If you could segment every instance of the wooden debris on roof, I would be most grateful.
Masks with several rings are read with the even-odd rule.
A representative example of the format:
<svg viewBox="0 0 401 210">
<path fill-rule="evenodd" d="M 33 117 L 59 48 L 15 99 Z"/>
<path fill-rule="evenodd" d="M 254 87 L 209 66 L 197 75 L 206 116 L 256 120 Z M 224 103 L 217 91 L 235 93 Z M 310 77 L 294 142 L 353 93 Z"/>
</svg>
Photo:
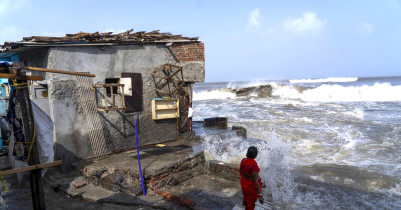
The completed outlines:
<svg viewBox="0 0 401 210">
<path fill-rule="evenodd" d="M 91 33 L 83 32 L 81 31 L 75 34 L 67 34 L 63 37 L 54 37 L 38 36 L 24 37 L 22 42 L 87 42 L 148 42 L 162 41 L 175 40 L 180 40 L 197 41 L 199 37 L 185 37 L 181 35 L 173 35 L 170 33 L 162 33 L 157 30 L 152 31 L 148 32 L 143 31 L 133 32 L 133 28 L 122 33 L 114 34 L 112 32 L 108 32 L 98 33 L 100 32 Z"/>
</svg>

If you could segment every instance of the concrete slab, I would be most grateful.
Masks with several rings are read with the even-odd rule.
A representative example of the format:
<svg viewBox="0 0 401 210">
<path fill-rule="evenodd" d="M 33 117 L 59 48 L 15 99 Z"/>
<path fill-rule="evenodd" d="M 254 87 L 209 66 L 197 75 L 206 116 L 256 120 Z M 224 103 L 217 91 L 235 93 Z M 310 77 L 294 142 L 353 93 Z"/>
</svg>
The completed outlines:
<svg viewBox="0 0 401 210">
<path fill-rule="evenodd" d="M 94 188 L 90 188 L 82 193 L 82 198 L 85 200 L 92 201 L 90 202 L 95 202 L 101 199 L 102 199 L 114 196 L 117 193 L 110 191 L 109 191 L 103 188 L 99 187 L 92 187 Z"/>
<path fill-rule="evenodd" d="M 197 143 L 184 140 L 178 140 L 157 145 L 140 148 L 140 157 L 142 169 L 145 176 L 149 176 L 153 174 L 157 171 L 174 163 L 179 160 L 195 154 L 200 151 L 199 144 Z M 99 171 L 106 170 L 110 172 L 115 169 L 124 169 L 129 171 L 132 173 L 139 173 L 139 168 L 135 149 L 130 151 L 122 152 L 118 154 L 113 154 L 106 158 L 98 161 L 90 160 L 84 160 L 73 163 L 76 168 L 80 170 L 84 170 L 88 174 L 92 174 Z"/>
</svg>

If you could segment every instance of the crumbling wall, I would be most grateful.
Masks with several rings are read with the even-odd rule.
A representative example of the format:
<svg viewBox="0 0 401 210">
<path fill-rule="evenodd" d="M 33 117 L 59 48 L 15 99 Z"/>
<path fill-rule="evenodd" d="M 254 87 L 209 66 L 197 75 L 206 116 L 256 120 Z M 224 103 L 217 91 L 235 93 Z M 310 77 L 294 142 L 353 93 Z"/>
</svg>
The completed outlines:
<svg viewBox="0 0 401 210">
<path fill-rule="evenodd" d="M 156 171 L 156 173 L 151 175 L 148 185 L 152 190 L 159 189 L 168 186 L 175 186 L 187 180 L 200 175 L 205 174 L 206 170 L 204 152 L 202 151 L 195 155 L 178 161 L 174 164 Z"/>
<path fill-rule="evenodd" d="M 34 50 L 25 52 L 23 58 L 27 60 L 28 65 L 45 68 L 81 72 L 89 72 L 97 75 L 93 80 L 94 84 L 104 84 L 106 78 L 120 78 L 122 72 L 133 73 L 141 73 L 143 86 L 143 111 L 126 113 L 119 111 L 113 111 L 106 113 L 100 113 L 108 150 L 111 151 L 135 147 L 135 118 L 138 118 L 138 133 L 140 145 L 172 140 L 177 138 L 177 130 L 176 119 L 153 121 L 151 117 L 151 98 L 159 97 L 156 93 L 151 72 L 156 68 L 166 63 L 183 66 L 184 77 L 185 81 L 204 81 L 205 71 L 204 61 L 188 61 L 179 63 L 170 49 L 164 44 L 149 44 L 147 45 L 88 46 L 64 47 L 51 47 L 45 50 Z M 75 76 L 47 73 L 46 77 L 49 91 L 49 102 L 51 117 L 55 124 L 54 137 L 54 142 L 56 146 L 56 158 L 63 160 L 63 169 L 70 170 L 70 163 L 80 159 L 90 157 L 92 153 L 88 137 L 85 120 L 81 112 L 79 98 L 76 91 Z M 33 61 L 40 58 L 42 62 Z"/>
</svg>

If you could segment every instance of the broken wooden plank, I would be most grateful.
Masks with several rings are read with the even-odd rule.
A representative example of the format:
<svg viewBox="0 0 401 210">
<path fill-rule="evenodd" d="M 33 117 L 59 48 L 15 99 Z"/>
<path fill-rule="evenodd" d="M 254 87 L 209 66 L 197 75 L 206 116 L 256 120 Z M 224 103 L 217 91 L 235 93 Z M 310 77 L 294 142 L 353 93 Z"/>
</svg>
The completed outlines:
<svg viewBox="0 0 401 210">
<path fill-rule="evenodd" d="M 93 87 L 96 88 L 111 87 L 119 87 L 119 86 L 123 87 L 125 85 L 123 84 L 113 83 L 109 83 L 107 84 L 94 84 Z"/>
<path fill-rule="evenodd" d="M 94 77 L 97 75 L 92 74 L 76 72 L 67 71 L 59 70 L 50 69 L 34 67 L 22 67 L 22 69 L 24 69 L 34 71 L 47 72 L 56 73 L 72 75 L 83 76 L 90 77 Z"/>
<path fill-rule="evenodd" d="M 4 171 L 0 171 L 0 174 L 1 176 L 4 175 L 12 174 L 22 172 L 30 171 L 40 169 L 47 168 L 59 165 L 63 164 L 62 163 L 61 159 L 60 161 L 56 161 L 49 163 L 39 164 L 25 167 L 21 168 L 13 169 Z"/>
</svg>

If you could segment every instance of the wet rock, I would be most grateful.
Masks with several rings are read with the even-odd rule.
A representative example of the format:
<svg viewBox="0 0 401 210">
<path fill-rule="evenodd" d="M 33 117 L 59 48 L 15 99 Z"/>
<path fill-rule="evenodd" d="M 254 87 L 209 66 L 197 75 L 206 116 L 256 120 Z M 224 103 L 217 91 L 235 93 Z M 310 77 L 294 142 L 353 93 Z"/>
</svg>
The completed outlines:
<svg viewBox="0 0 401 210">
<path fill-rule="evenodd" d="M 257 88 L 255 87 L 245 87 L 243 88 L 237 89 L 235 92 L 237 96 L 247 96 L 251 94 L 249 93 L 255 92 L 253 91 Z"/>
<path fill-rule="evenodd" d="M 195 140 L 196 134 L 195 136 L 195 131 L 188 131 L 184 133 L 182 133 L 180 134 L 180 138 L 185 140 L 189 140 L 190 141 Z"/>
<path fill-rule="evenodd" d="M 259 85 L 261 86 L 245 87 L 237 89 L 233 89 L 232 92 L 236 93 L 236 96 L 248 96 L 252 94 L 253 93 L 257 94 L 258 97 L 271 97 L 272 93 L 272 89 L 273 89 L 271 85 Z"/>
<path fill-rule="evenodd" d="M 245 138 L 247 138 L 247 131 L 244 127 L 240 126 L 232 126 L 232 130 L 234 130 L 238 136 Z"/>
</svg>

